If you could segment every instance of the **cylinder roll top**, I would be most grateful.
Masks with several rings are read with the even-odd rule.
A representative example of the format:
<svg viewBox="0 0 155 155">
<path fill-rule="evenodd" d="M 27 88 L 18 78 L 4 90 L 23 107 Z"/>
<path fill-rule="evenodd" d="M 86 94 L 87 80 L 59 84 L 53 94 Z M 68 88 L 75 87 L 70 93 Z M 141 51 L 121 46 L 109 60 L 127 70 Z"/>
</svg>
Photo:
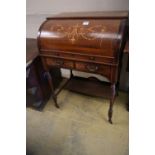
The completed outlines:
<svg viewBox="0 0 155 155">
<path fill-rule="evenodd" d="M 118 13 L 116 14 L 112 14 L 108 17 L 103 15 L 97 16 L 90 15 L 85 17 L 81 15 L 80 17 L 78 16 L 73 17 L 69 16 L 58 16 L 49 18 L 41 25 L 39 33 L 38 42 L 40 51 L 59 51 L 81 53 L 92 53 L 95 55 L 102 55 L 110 57 L 115 57 L 121 42 L 123 35 L 123 33 L 121 33 L 122 22 L 124 19 L 125 14 L 122 15 L 124 16 L 119 16 L 122 14 Z"/>
</svg>

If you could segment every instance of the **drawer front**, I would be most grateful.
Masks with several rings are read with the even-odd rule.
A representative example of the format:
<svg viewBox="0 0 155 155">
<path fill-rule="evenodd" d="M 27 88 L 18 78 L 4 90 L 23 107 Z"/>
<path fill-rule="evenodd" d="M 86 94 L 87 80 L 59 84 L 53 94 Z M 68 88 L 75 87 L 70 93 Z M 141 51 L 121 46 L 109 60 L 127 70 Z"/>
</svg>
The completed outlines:
<svg viewBox="0 0 155 155">
<path fill-rule="evenodd" d="M 50 51 L 41 51 L 41 54 L 46 55 L 52 56 L 56 58 L 62 58 L 71 60 L 89 62 L 98 63 L 113 63 L 114 61 L 114 57 L 106 57 L 102 56 L 90 55 L 86 55 L 78 53 L 76 54 L 70 52 Z"/>
<path fill-rule="evenodd" d="M 78 61 L 73 61 L 69 60 L 51 57 L 50 58 L 48 57 L 49 58 L 44 58 L 45 62 L 48 67 L 54 67 L 61 68 L 74 69 L 78 71 L 82 71 L 92 73 L 99 74 L 104 76 L 110 80 L 111 80 L 112 74 L 112 66 L 108 65 L 104 65 L 95 63 L 91 63 L 83 62 L 76 60 Z"/>
<path fill-rule="evenodd" d="M 76 62 L 75 65 L 76 70 L 78 70 L 87 72 L 96 73 L 106 76 L 108 78 L 110 78 L 111 72 L 111 66 L 107 66 L 93 63 L 86 63 L 80 62 Z"/>
<path fill-rule="evenodd" d="M 101 63 L 112 63 L 113 62 L 113 58 L 103 57 L 96 56 L 92 55 L 76 55 L 78 56 L 74 56 L 79 60 L 88 61 L 88 62 Z"/>
<path fill-rule="evenodd" d="M 73 69 L 74 67 L 74 63 L 71 61 L 62 59 L 54 58 L 45 58 L 46 63 L 49 67 L 50 66 L 61 68 L 69 68 Z"/>
</svg>

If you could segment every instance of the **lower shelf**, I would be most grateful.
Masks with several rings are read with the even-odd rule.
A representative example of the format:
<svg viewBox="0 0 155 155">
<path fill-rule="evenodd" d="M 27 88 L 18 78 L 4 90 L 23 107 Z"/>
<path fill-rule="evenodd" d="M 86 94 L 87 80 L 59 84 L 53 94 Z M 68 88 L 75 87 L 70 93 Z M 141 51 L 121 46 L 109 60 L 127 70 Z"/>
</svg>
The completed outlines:
<svg viewBox="0 0 155 155">
<path fill-rule="evenodd" d="M 107 82 L 103 82 L 93 78 L 87 78 L 77 77 L 75 76 L 71 78 L 68 83 L 65 87 L 65 89 L 67 89 L 71 91 L 73 91 L 87 95 L 99 97 L 101 97 L 105 98 L 110 99 L 111 90 L 110 85 L 111 84 Z"/>
</svg>

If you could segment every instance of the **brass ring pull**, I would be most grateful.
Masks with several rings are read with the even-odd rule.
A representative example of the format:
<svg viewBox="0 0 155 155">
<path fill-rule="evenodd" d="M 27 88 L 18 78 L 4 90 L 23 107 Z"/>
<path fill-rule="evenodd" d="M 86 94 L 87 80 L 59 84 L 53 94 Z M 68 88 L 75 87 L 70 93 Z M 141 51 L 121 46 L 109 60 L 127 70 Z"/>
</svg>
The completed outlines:
<svg viewBox="0 0 155 155">
<path fill-rule="evenodd" d="M 91 60 L 95 60 L 95 57 L 91 56 L 90 59 Z"/>
<path fill-rule="evenodd" d="M 88 65 L 86 66 L 89 71 L 94 72 L 98 70 L 98 66 L 94 65 Z"/>
</svg>

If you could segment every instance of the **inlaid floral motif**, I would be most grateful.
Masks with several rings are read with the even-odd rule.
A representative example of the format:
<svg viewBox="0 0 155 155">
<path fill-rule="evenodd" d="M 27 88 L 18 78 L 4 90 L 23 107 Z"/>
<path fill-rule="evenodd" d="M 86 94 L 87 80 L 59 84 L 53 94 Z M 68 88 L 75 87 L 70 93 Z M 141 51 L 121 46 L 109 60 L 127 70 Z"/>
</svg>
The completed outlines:
<svg viewBox="0 0 155 155">
<path fill-rule="evenodd" d="M 63 33 L 64 37 L 67 37 L 72 44 L 76 43 L 74 42 L 76 41 L 80 38 L 82 38 L 86 40 L 94 40 L 98 39 L 96 35 L 92 35 L 94 34 L 97 33 L 95 34 L 100 34 L 104 33 L 106 29 L 105 26 L 99 25 L 94 26 L 90 27 L 77 24 L 72 26 L 66 27 L 65 27 L 61 25 L 55 25 L 51 27 L 51 30 L 55 32 L 59 32 Z M 100 36 L 100 47 L 102 43 L 102 38 Z"/>
</svg>

